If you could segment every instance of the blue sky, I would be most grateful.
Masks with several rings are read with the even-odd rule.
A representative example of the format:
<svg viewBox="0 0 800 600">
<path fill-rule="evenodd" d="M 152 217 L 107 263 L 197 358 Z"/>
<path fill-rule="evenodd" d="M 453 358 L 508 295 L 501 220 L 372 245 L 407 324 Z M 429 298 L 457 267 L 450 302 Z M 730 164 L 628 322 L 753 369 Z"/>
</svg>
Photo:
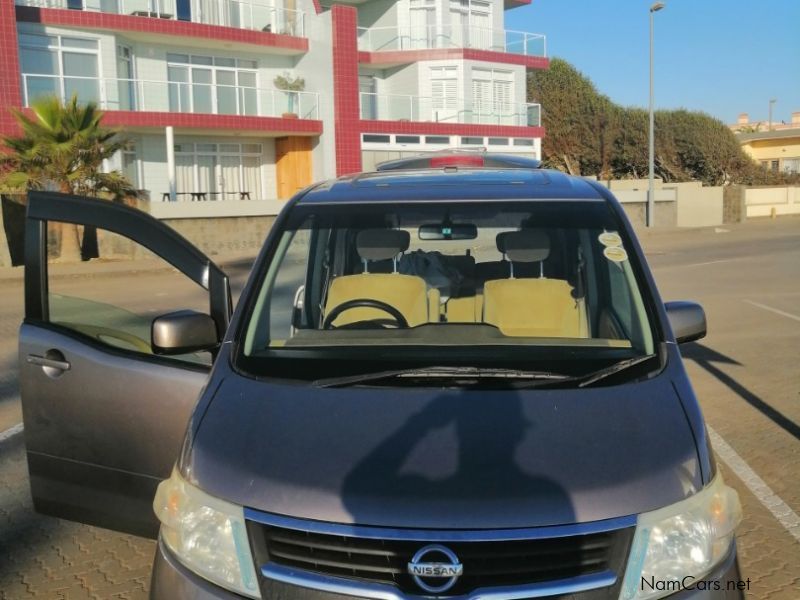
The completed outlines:
<svg viewBox="0 0 800 600">
<path fill-rule="evenodd" d="M 655 15 L 655 43 L 656 105 L 660 108 L 685 108 L 704 111 L 731 124 L 740 112 L 749 112 L 752 120 L 767 120 L 769 98 L 775 98 L 774 121 L 789 121 L 791 112 L 800 110 L 800 0 L 664 0 L 667 6 Z M 506 12 L 506 28 L 547 34 L 549 56 L 565 58 L 591 79 L 600 91 L 619 104 L 646 107 L 648 100 L 648 10 L 653 0 L 533 0 L 532 4 Z"/>
</svg>

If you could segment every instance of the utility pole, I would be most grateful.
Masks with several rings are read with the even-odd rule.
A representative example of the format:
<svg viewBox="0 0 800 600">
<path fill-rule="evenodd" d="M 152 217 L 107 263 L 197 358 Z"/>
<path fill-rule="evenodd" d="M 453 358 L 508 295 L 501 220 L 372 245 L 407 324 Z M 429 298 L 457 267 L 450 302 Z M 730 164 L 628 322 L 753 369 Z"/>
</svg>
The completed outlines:
<svg viewBox="0 0 800 600">
<path fill-rule="evenodd" d="M 777 99 L 770 99 L 769 102 L 769 108 L 768 127 L 768 131 L 772 131 L 773 113 L 773 107 L 774 105 L 777 101 Z"/>
<path fill-rule="evenodd" d="M 647 204 L 647 227 L 654 227 L 655 202 L 654 181 L 655 144 L 654 141 L 655 132 L 654 113 L 654 14 L 665 7 L 664 2 L 655 2 L 650 8 L 650 83 L 649 106 L 649 180 Z"/>
</svg>

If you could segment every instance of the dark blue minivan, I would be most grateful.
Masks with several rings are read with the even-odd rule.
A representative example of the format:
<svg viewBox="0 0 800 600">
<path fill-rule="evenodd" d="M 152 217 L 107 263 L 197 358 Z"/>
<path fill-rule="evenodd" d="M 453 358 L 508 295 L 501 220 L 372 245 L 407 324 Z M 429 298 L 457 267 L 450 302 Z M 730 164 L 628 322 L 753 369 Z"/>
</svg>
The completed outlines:
<svg viewBox="0 0 800 600">
<path fill-rule="evenodd" d="M 439 598 L 478 600 L 613 600 L 741 598 L 734 532 L 742 517 L 738 497 L 718 473 L 700 408 L 683 366 L 678 345 L 705 336 L 704 310 L 692 302 L 662 302 L 629 222 L 611 192 L 594 182 L 523 164 L 453 154 L 386 165 L 379 172 L 349 176 L 310 187 L 290 201 L 275 222 L 234 311 L 226 274 L 173 230 L 137 210 L 96 200 L 35 192 L 30 196 L 26 244 L 26 318 L 20 333 L 22 395 L 32 495 L 41 512 L 158 538 L 151 592 L 153 598 L 330 600 Z M 55 318 L 46 286 L 46 224 L 52 220 L 100 227 L 139 242 L 207 291 L 208 312 L 187 310 L 146 317 L 150 337 L 80 326 L 80 310 L 63 320 Z M 97 340 L 120 339 L 113 351 Z M 176 360 L 191 355 L 209 360 Z"/>
</svg>

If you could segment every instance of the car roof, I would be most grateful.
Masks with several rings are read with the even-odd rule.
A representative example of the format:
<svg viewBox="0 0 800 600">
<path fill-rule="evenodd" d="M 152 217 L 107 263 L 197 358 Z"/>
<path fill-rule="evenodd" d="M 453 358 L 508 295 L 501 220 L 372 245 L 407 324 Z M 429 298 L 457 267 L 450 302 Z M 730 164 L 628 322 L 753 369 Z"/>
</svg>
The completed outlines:
<svg viewBox="0 0 800 600">
<path fill-rule="evenodd" d="M 580 177 L 570 176 L 555 170 L 531 169 L 509 169 L 447 167 L 436 169 L 395 170 L 351 175 L 318 184 L 308 190 L 298 200 L 299 205 L 337 203 L 351 203 L 399 201 L 494 200 L 542 199 L 603 201 L 604 197 L 592 183 Z"/>
</svg>

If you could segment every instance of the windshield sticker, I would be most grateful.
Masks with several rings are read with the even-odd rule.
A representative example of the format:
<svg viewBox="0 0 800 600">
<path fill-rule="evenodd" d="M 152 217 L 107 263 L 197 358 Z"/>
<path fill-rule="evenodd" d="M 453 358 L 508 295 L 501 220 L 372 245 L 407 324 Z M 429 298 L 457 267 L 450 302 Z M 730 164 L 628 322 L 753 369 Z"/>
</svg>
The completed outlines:
<svg viewBox="0 0 800 600">
<path fill-rule="evenodd" d="M 622 247 L 622 242 L 621 238 L 616 232 L 604 232 L 598 236 L 598 240 L 603 246 L 610 247 Z"/>
<path fill-rule="evenodd" d="M 605 257 L 609 260 L 613 262 L 619 263 L 627 260 L 628 256 L 625 250 L 618 246 L 609 246 L 604 249 L 603 253 Z"/>
</svg>

